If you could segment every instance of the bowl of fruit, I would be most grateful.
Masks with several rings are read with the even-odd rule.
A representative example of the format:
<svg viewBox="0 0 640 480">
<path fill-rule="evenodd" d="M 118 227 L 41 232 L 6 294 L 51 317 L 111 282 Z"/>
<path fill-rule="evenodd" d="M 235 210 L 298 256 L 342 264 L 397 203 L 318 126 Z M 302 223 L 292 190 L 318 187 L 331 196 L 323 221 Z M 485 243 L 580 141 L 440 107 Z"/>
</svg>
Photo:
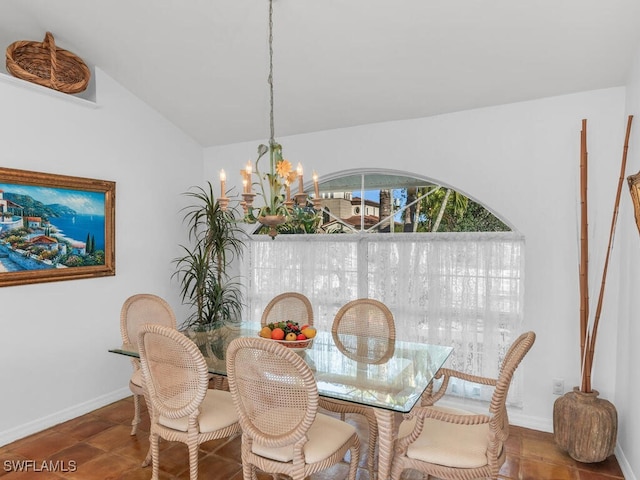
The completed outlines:
<svg viewBox="0 0 640 480">
<path fill-rule="evenodd" d="M 296 350 L 303 350 L 310 347 L 316 334 L 316 328 L 305 324 L 301 326 L 296 321 L 283 321 L 270 323 L 262 327 L 259 333 L 260 337 L 270 339 L 279 343 L 288 348 Z"/>
</svg>

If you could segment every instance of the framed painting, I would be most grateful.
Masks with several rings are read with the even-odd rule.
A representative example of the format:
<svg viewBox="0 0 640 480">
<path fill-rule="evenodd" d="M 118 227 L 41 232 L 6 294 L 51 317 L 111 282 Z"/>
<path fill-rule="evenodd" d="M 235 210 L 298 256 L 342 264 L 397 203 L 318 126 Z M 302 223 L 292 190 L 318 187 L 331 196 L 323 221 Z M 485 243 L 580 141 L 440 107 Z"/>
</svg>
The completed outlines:
<svg viewBox="0 0 640 480">
<path fill-rule="evenodd" d="M 85 178 L 4 168 L 0 168 L 0 287 L 115 275 L 115 182 Z"/>
</svg>

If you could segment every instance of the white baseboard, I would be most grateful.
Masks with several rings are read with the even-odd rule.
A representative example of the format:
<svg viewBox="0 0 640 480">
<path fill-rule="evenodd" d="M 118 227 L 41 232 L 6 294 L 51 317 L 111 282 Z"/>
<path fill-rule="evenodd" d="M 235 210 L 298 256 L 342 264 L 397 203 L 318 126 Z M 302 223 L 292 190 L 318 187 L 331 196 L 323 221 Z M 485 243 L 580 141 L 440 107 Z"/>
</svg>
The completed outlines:
<svg viewBox="0 0 640 480">
<path fill-rule="evenodd" d="M 623 451 L 618 444 L 615 448 L 615 455 L 619 465 L 623 473 L 624 478 L 627 480 L 637 480 L 637 478 L 634 474 L 630 465 Z"/>
<path fill-rule="evenodd" d="M 19 426 L 0 432 L 0 447 L 17 440 L 85 414 L 131 395 L 130 388 L 126 387 L 88 401 L 62 410 Z"/>
<path fill-rule="evenodd" d="M 524 415 L 513 411 L 509 411 L 509 423 L 512 425 L 549 433 L 553 433 L 553 421 L 549 419 L 527 415 Z"/>
</svg>

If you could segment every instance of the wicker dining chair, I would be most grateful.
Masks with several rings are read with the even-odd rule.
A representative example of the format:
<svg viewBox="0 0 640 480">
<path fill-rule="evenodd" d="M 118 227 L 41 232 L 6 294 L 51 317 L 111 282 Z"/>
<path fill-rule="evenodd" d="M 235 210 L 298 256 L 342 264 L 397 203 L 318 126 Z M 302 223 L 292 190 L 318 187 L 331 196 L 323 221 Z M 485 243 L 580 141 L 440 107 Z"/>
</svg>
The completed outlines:
<svg viewBox="0 0 640 480">
<path fill-rule="evenodd" d="M 263 312 L 261 319 L 261 325 L 264 326 L 270 323 L 291 320 L 298 322 L 301 327 L 306 324 L 312 326 L 314 321 L 314 316 L 311 303 L 305 295 L 295 292 L 285 292 L 276 296 L 268 303 Z"/>
<path fill-rule="evenodd" d="M 313 373 L 301 356 L 286 347 L 269 339 L 246 337 L 235 339 L 230 343 L 226 358 L 230 391 L 238 414 L 242 432 L 241 456 L 244 480 L 256 480 L 256 469 L 268 473 L 275 478 L 283 474 L 295 480 L 302 480 L 314 473 L 328 468 L 340 462 L 346 454 L 350 452 L 348 480 L 355 480 L 360 454 L 360 444 L 356 428 L 338 419 L 318 412 L 318 389 Z"/>
<path fill-rule="evenodd" d="M 120 319 L 120 327 L 122 342 L 126 344 L 137 345 L 139 329 L 143 325 L 148 323 L 164 325 L 176 329 L 176 317 L 170 305 L 159 296 L 145 293 L 133 295 L 126 299 L 121 308 Z M 134 404 L 134 417 L 132 424 L 131 435 L 136 435 L 137 425 L 141 422 L 140 407 L 140 399 L 144 394 L 142 376 L 140 369 L 140 363 L 138 359 L 131 359 L 133 370 L 129 383 L 129 388 L 133 394 Z"/>
<path fill-rule="evenodd" d="M 412 410 L 401 424 L 395 445 L 391 471 L 391 480 L 399 480 L 404 469 L 418 470 L 424 474 L 442 479 L 462 480 L 480 478 L 497 479 L 499 471 L 506 458 L 505 443 L 509 434 L 509 423 L 506 405 L 506 399 L 514 372 L 535 341 L 535 332 L 526 332 L 518 337 L 508 351 L 503 361 L 497 378 L 480 377 L 444 368 L 440 369 L 435 378 L 442 378 L 442 383 L 435 393 L 431 384 L 421 399 L 421 403 Z M 487 414 L 477 414 L 462 410 L 433 405 L 445 394 L 449 381 L 453 377 L 478 384 L 495 387 Z"/>
<path fill-rule="evenodd" d="M 159 438 L 185 443 L 188 449 L 190 480 L 198 480 L 198 463 L 199 445 L 207 441 L 230 437 L 240 432 L 240 427 L 230 392 L 208 388 L 209 380 L 208 367 L 204 357 L 195 343 L 183 334 L 172 328 L 148 324 L 141 327 L 138 340 L 142 373 L 148 397 L 152 405 L 151 414 L 150 440 L 152 469 L 152 480 L 159 480 Z"/>
<path fill-rule="evenodd" d="M 332 335 L 336 345 L 344 355 L 358 362 L 369 364 L 382 364 L 389 360 L 395 349 L 396 330 L 393 314 L 385 304 L 375 299 L 361 298 L 349 302 L 341 307 L 334 318 L 332 326 Z M 371 407 L 323 397 L 320 401 L 320 406 L 324 409 L 341 414 L 341 419 L 345 419 L 345 414 L 350 413 L 363 415 L 367 419 L 369 433 L 367 465 L 372 479 L 375 468 L 375 456 L 378 434 L 378 427 L 375 413 Z"/>
</svg>

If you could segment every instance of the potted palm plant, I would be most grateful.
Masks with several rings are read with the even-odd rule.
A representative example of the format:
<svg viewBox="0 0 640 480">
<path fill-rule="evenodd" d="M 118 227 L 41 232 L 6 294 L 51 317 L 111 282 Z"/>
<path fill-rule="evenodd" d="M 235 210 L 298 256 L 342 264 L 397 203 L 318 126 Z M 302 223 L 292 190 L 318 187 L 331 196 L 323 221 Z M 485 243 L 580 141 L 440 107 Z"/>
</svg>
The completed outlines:
<svg viewBox="0 0 640 480">
<path fill-rule="evenodd" d="M 184 220 L 188 227 L 188 237 L 191 245 L 179 245 L 185 254 L 173 260 L 177 268 L 173 276 L 179 278 L 181 288 L 180 292 L 183 303 L 190 305 L 193 309 L 183 326 L 192 333 L 207 333 L 226 324 L 240 321 L 243 304 L 243 297 L 237 277 L 233 277 L 229 272 L 232 261 L 241 257 L 245 245 L 241 237 L 244 233 L 236 221 L 233 209 L 222 208 L 213 193 L 213 186 L 209 181 L 206 187 L 195 187 L 185 194 L 193 199 L 194 203 L 184 208 Z M 215 354 L 216 345 L 210 345 Z"/>
</svg>

